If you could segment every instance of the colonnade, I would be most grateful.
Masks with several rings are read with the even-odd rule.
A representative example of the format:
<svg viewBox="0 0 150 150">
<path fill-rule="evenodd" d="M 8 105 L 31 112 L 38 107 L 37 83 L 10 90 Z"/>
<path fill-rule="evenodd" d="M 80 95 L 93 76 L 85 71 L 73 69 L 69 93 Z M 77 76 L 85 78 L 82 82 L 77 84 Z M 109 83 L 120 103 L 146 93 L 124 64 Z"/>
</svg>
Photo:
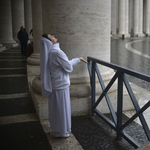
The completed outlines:
<svg viewBox="0 0 150 150">
<path fill-rule="evenodd" d="M 128 32 L 131 27 L 133 27 L 137 34 L 141 33 L 143 26 L 138 25 L 139 21 L 139 17 L 135 13 L 137 13 L 137 9 L 143 9 L 138 4 L 143 1 L 139 0 L 132 1 L 126 0 L 112 0 L 112 4 L 110 0 L 86 0 L 86 4 L 84 0 L 77 1 L 73 0 L 58 1 L 54 0 L 1 0 L 0 3 L 0 43 L 11 43 L 15 42 L 17 33 L 19 30 L 21 25 L 25 26 L 28 33 L 32 27 L 33 29 L 33 45 L 34 51 L 32 55 L 27 59 L 27 65 L 28 79 L 30 88 L 30 92 L 32 96 L 34 103 L 37 108 L 42 110 L 41 114 L 44 114 L 44 111 L 47 110 L 47 98 L 42 97 L 41 92 L 40 69 L 40 54 L 39 56 L 40 48 L 40 39 L 43 33 L 50 33 L 55 35 L 58 40 L 60 44 L 60 48 L 66 53 L 69 59 L 76 57 L 84 57 L 85 59 L 89 56 L 97 58 L 105 61 L 110 62 L 110 32 L 112 27 L 112 33 L 115 33 L 118 27 L 118 35 L 121 35 L 127 33 L 126 36 L 129 35 Z M 78 64 L 80 65 L 75 66 L 73 71 L 70 75 L 71 82 L 70 91 L 72 110 L 72 114 L 86 114 L 90 112 L 90 81 L 88 72 L 87 65 L 83 63 Z M 99 68 L 106 85 L 113 75 L 114 71 L 108 68 L 99 65 Z M 133 6 L 133 1 L 135 4 L 135 11 L 134 16 L 131 15 L 130 11 L 126 10 L 131 10 L 130 7 Z M 99 89 L 97 93 L 95 93 L 99 95 L 102 90 L 99 88 L 99 84 L 95 87 Z M 148 19 L 149 17 L 146 10 L 145 15 Z M 104 106 L 98 109 L 106 110 Z M 148 9 L 145 3 L 142 4 Z M 133 22 L 130 16 L 134 18 Z M 150 0 L 146 0 L 147 4 Z M 145 26 L 146 30 L 148 22 Z M 45 115 L 42 119 L 46 119 Z M 41 112 L 38 109 L 37 112 Z M 111 6 L 112 8 L 112 14 L 111 11 Z M 143 21 L 142 16 L 141 14 L 141 18 Z M 144 21 L 147 22 L 146 18 Z M 42 103 L 41 105 L 38 103 Z"/>
<path fill-rule="evenodd" d="M 32 28 L 32 22 L 31 5 L 31 0 L 1 0 L 0 3 L 0 39 L 0 43 L 16 43 L 17 39 L 17 34 L 19 31 L 21 26 L 23 25 L 26 29 L 27 33 L 29 34 L 29 33 Z"/>
<path fill-rule="evenodd" d="M 150 0 L 112 0 L 111 11 L 111 31 L 112 35 L 116 35 L 120 37 L 125 36 L 123 37 L 137 36 L 142 37 L 148 35 L 150 35 Z"/>
</svg>

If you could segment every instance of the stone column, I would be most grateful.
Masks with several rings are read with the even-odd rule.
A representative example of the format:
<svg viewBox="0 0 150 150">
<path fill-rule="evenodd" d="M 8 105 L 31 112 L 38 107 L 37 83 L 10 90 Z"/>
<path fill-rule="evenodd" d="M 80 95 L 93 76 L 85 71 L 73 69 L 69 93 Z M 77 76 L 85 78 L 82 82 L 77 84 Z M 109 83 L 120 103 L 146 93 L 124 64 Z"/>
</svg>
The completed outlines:
<svg viewBox="0 0 150 150">
<path fill-rule="evenodd" d="M 12 33 L 12 18 L 11 14 L 12 16 L 11 9 L 11 0 L 1 0 L 0 3 L 0 39 L 1 43 L 16 43 L 13 38 Z"/>
<path fill-rule="evenodd" d="M 11 1 L 12 3 L 12 23 L 13 37 L 15 40 L 18 40 L 17 35 L 19 31 L 21 26 L 24 26 L 24 0 L 13 0 Z"/>
<path fill-rule="evenodd" d="M 139 31 L 138 36 L 140 37 L 144 37 L 143 30 L 143 0 L 139 0 Z"/>
<path fill-rule="evenodd" d="M 133 7 L 134 9 L 133 5 L 134 7 L 133 0 L 130 0 L 129 3 L 129 28 L 130 36 L 133 36 L 133 23 L 134 25 L 133 20 L 133 15 L 134 14 Z"/>
<path fill-rule="evenodd" d="M 119 36 L 122 37 L 122 35 L 125 35 L 125 16 L 126 8 L 125 10 L 126 6 L 126 0 L 119 0 L 119 6 L 118 4 L 119 9 L 118 7 L 119 11 L 119 21 L 118 19 L 119 23 Z"/>
<path fill-rule="evenodd" d="M 24 6 L 25 12 L 24 10 L 25 14 L 25 27 L 28 34 L 30 37 L 30 33 L 29 35 L 31 28 L 32 30 L 32 17 L 31 4 L 31 0 L 24 0 Z"/>
<path fill-rule="evenodd" d="M 40 53 L 39 55 L 40 49 L 40 39 L 42 35 L 43 32 L 42 27 L 42 0 L 33 0 L 31 1 L 32 7 L 32 13 L 33 29 L 33 51 L 34 51 L 32 55 L 27 59 L 28 69 L 28 74 L 30 77 L 29 81 L 30 81 L 36 76 L 40 74 Z"/>
<path fill-rule="evenodd" d="M 129 0 L 126 0 L 125 9 L 125 37 L 130 37 L 129 32 Z"/>
<path fill-rule="evenodd" d="M 146 32 L 146 2 L 147 1 L 143 0 L 143 30 L 145 34 Z"/>
<path fill-rule="evenodd" d="M 150 32 L 150 28 L 149 30 L 150 26 L 150 0 L 146 0 L 146 17 L 145 15 L 146 19 L 146 26 L 145 24 L 146 28 L 146 34 L 148 34 L 149 36 Z"/>
<path fill-rule="evenodd" d="M 139 32 L 139 0 L 134 0 L 134 36 L 137 36 Z"/>
<path fill-rule="evenodd" d="M 89 56 L 97 58 L 105 61 L 110 62 L 110 30 L 111 0 L 98 0 L 100 1 L 94 0 L 86 0 L 86 4 L 84 0 L 77 1 L 73 0 L 58 1 L 54 0 L 44 0 L 42 4 L 42 8 L 43 29 L 44 33 L 50 33 L 55 35 L 58 40 L 60 44 L 60 48 L 66 53 L 69 59 L 82 56 L 86 59 L 88 55 Z M 71 82 L 70 91 L 71 98 L 72 114 L 75 115 L 81 114 L 85 114 L 89 113 L 90 107 L 90 87 L 89 76 L 87 66 L 85 63 L 80 63 L 79 65 L 75 66 L 73 71 L 70 75 Z M 99 65 L 104 81 L 107 82 L 113 74 L 113 71 L 109 69 Z M 102 91 L 99 88 L 98 93 Z M 100 87 L 98 82 L 97 87 Z"/>
<path fill-rule="evenodd" d="M 118 7 L 117 2 L 119 0 L 112 0 L 111 3 L 111 31 L 112 35 L 116 35 L 117 33 L 117 18 L 118 16 L 117 11 Z"/>
<path fill-rule="evenodd" d="M 88 0 L 85 5 L 84 0 L 77 1 L 72 0 L 60 1 L 58 2 L 54 0 L 44 0 L 42 5 L 43 9 L 43 18 L 42 16 L 43 22 L 43 33 L 49 33 L 54 34 L 58 38 L 60 45 L 61 49 L 65 52 L 70 59 L 74 57 L 78 57 L 82 56 L 86 59 L 87 56 L 95 57 L 106 61 L 110 62 L 110 41 L 109 37 L 110 31 L 110 11 L 108 8 L 110 9 L 111 3 L 109 0 L 104 1 L 102 0 L 97 1 L 97 0 L 92 1 Z M 69 76 L 74 77 L 89 77 L 86 64 L 81 63 L 75 67 L 73 73 Z M 102 72 L 108 70 L 102 67 Z M 105 26 L 106 30 L 102 27 Z"/>
<path fill-rule="evenodd" d="M 119 12 L 118 8 L 119 0 L 117 0 L 116 3 L 116 33 L 118 34 L 119 33 L 119 29 L 118 16 Z"/>
</svg>

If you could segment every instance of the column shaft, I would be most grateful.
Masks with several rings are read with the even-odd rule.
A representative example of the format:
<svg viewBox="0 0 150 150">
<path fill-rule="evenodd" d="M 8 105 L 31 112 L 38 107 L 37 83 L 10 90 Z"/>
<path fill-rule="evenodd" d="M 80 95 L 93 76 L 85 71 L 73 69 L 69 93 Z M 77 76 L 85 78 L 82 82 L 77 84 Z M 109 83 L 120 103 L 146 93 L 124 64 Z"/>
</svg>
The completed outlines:
<svg viewBox="0 0 150 150">
<path fill-rule="evenodd" d="M 139 0 L 139 31 L 138 36 L 143 37 L 144 36 L 143 31 L 143 0 Z"/>
<path fill-rule="evenodd" d="M 129 0 L 126 0 L 125 9 L 125 37 L 129 37 L 130 36 L 129 33 Z"/>
<path fill-rule="evenodd" d="M 150 0 L 146 0 L 146 17 L 145 15 L 146 19 L 146 34 L 149 34 L 150 32 L 150 28 L 149 30 L 150 26 Z"/>
<path fill-rule="evenodd" d="M 112 0 L 111 3 L 112 1 L 111 6 L 111 31 L 113 35 L 116 35 L 117 33 L 117 21 L 118 13 L 117 12 L 118 8 L 117 1 L 119 0 Z"/>
<path fill-rule="evenodd" d="M 30 79 L 37 76 L 40 74 L 40 39 L 43 33 L 42 24 L 42 0 L 32 0 L 31 2 L 32 14 L 32 18 L 33 24 L 32 22 L 33 32 L 33 52 L 31 56 L 30 57 L 29 56 L 27 60 L 28 68 L 27 66 L 28 72 L 28 77 L 29 77 L 28 79 L 29 81 L 33 79 Z"/>
<path fill-rule="evenodd" d="M 1 21 L 0 26 L 0 39 L 1 43 L 17 43 L 13 40 L 12 35 L 12 23 L 11 8 L 11 0 L 1 0 L 0 3 L 0 23 Z"/>
<path fill-rule="evenodd" d="M 135 36 L 138 35 L 139 31 L 139 0 L 134 0 L 134 32 Z"/>
<path fill-rule="evenodd" d="M 31 1 L 32 9 L 32 17 L 33 25 L 32 23 L 33 27 L 33 51 L 34 51 L 32 55 L 27 59 L 27 63 L 33 65 L 38 65 L 39 67 L 40 63 L 40 58 L 39 54 L 40 50 L 40 39 L 43 33 L 42 26 L 42 0 L 33 0 Z"/>
<path fill-rule="evenodd" d="M 33 27 L 33 37 L 34 49 L 34 53 L 39 53 L 40 51 L 40 39 L 43 33 L 42 22 L 42 0 L 32 0 L 32 11 Z"/>
<path fill-rule="evenodd" d="M 32 29 L 32 17 L 31 4 L 31 0 L 24 0 L 25 16 L 25 27 L 28 34 L 29 34 L 31 29 Z"/>
<path fill-rule="evenodd" d="M 133 23 L 134 25 L 133 20 L 134 16 L 133 18 L 134 10 L 133 12 L 134 8 L 133 10 L 134 6 L 133 8 L 134 4 L 133 6 L 133 0 L 130 0 L 129 3 L 129 30 L 132 36 L 133 30 Z"/>
<path fill-rule="evenodd" d="M 43 3 L 43 29 L 44 33 L 48 33 L 55 34 L 59 41 L 61 45 L 62 51 L 63 49 L 70 59 L 74 57 L 78 57 L 82 56 L 86 59 L 87 56 L 92 56 L 109 62 L 110 61 L 110 20 L 105 18 L 110 18 L 110 11 L 112 11 L 107 9 L 111 6 L 111 2 L 108 0 L 104 0 L 106 1 L 101 0 L 97 1 L 97 0 L 92 1 L 88 0 L 85 5 L 84 0 L 81 0 L 77 2 L 73 0 L 60 1 L 58 2 L 54 0 L 44 0 Z M 71 76 L 77 76 L 75 77 L 84 76 L 88 76 L 88 72 L 84 63 L 80 65 L 76 66 Z M 101 71 L 104 71 L 105 70 L 102 66 Z M 104 30 L 104 25 L 107 30 Z M 82 72 L 78 71 L 82 69 Z M 109 44 L 105 44 L 108 42 Z M 101 46 L 101 50 L 99 49 Z"/>
<path fill-rule="evenodd" d="M 126 0 L 119 0 L 119 33 L 120 35 L 125 34 L 125 13 L 126 11 L 125 10 L 126 6 L 125 8 L 126 4 Z"/>
<path fill-rule="evenodd" d="M 20 28 L 23 24 L 24 27 L 24 0 L 12 0 L 12 22 L 13 36 L 14 39 L 17 40 L 17 33 L 19 32 Z"/>
</svg>

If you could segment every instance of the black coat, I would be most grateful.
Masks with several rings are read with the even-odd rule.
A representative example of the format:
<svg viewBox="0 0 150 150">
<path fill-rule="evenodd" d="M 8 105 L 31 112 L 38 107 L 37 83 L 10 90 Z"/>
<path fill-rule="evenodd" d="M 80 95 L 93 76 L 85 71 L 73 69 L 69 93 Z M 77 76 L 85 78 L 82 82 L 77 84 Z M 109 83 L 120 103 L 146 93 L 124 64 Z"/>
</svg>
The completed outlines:
<svg viewBox="0 0 150 150">
<path fill-rule="evenodd" d="M 25 29 L 23 30 L 25 31 L 20 30 L 18 33 L 18 36 L 17 34 L 19 41 L 20 39 L 20 43 L 27 43 L 28 41 L 28 35 Z"/>
</svg>

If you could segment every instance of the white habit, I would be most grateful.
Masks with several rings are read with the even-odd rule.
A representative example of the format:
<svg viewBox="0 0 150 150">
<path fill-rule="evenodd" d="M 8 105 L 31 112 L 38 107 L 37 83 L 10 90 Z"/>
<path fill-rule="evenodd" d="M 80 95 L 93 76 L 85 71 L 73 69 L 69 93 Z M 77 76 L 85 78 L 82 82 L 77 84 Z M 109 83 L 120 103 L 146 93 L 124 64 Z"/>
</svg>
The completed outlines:
<svg viewBox="0 0 150 150">
<path fill-rule="evenodd" d="M 49 54 L 49 66 L 51 79 L 52 87 L 52 93 L 49 97 L 49 117 L 50 125 L 53 131 L 58 132 L 60 132 L 60 134 L 70 132 L 71 130 L 71 115 L 70 96 L 69 87 L 70 83 L 69 72 L 70 74 L 73 70 L 73 66 L 79 63 L 80 61 L 80 59 L 79 58 L 75 58 L 71 60 L 68 60 L 68 58 L 64 52 L 59 48 L 59 43 L 55 44 L 54 44 Z"/>
<path fill-rule="evenodd" d="M 73 66 L 79 63 L 80 59 L 79 58 L 75 58 L 71 60 L 68 60 L 68 58 L 64 52 L 59 48 L 59 43 L 52 45 L 51 41 L 43 37 L 42 36 L 40 43 L 40 61 L 41 75 L 42 91 L 42 95 L 44 96 L 48 96 L 49 119 L 50 123 L 51 129 L 56 132 L 60 132 L 60 134 L 66 133 L 71 131 L 71 115 L 70 96 L 69 89 L 70 83 L 69 72 L 70 74 L 73 70 Z"/>
</svg>

